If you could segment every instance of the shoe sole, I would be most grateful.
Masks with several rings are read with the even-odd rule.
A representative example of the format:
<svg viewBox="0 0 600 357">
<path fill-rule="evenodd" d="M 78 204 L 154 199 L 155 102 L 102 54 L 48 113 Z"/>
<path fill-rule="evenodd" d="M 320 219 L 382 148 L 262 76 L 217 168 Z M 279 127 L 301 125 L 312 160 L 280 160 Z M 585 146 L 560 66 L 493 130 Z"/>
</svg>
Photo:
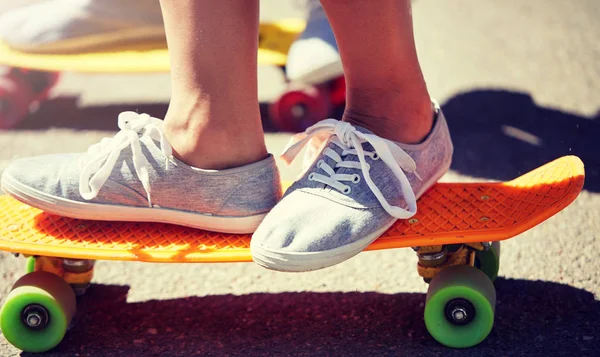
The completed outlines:
<svg viewBox="0 0 600 357">
<path fill-rule="evenodd" d="M 82 202 L 70 200 L 47 194 L 24 185 L 6 173 L 3 173 L 0 185 L 5 193 L 26 204 L 40 209 L 49 213 L 78 219 L 108 221 L 155 222 L 173 224 L 194 228 L 232 234 L 246 234 L 253 233 L 265 217 L 266 213 L 250 216 L 239 217 L 231 216 L 219 216 L 164 208 L 136 207 L 117 205 Z"/>
<path fill-rule="evenodd" d="M 285 272 L 303 272 L 317 270 L 332 266 L 340 263 L 351 258 L 361 252 L 386 231 L 396 222 L 393 219 L 388 225 L 359 241 L 331 250 L 320 252 L 290 252 L 271 250 L 266 249 L 261 246 L 253 245 L 251 240 L 250 248 L 253 261 L 262 266 L 268 269 Z"/>
</svg>

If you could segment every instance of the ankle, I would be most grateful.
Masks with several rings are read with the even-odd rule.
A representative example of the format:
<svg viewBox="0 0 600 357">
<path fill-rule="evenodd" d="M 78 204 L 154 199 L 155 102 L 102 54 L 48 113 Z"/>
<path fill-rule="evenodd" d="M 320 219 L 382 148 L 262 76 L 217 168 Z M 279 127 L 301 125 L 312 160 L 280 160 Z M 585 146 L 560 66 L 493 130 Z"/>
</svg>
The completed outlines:
<svg viewBox="0 0 600 357">
<path fill-rule="evenodd" d="M 419 143 L 427 137 L 433 125 L 433 111 L 431 101 L 426 90 L 408 92 L 386 89 L 364 89 L 348 88 L 348 102 L 342 120 L 349 122 L 369 130 L 377 135 L 390 140 L 410 144 Z"/>
<path fill-rule="evenodd" d="M 268 155 L 264 141 L 264 137 L 261 126 L 252 124 L 248 122 L 233 129 L 231 123 L 205 120 L 174 120 L 168 113 L 162 130 L 173 149 L 173 155 L 178 159 L 191 166 L 204 169 L 224 169 L 237 167 L 263 160 Z"/>
</svg>

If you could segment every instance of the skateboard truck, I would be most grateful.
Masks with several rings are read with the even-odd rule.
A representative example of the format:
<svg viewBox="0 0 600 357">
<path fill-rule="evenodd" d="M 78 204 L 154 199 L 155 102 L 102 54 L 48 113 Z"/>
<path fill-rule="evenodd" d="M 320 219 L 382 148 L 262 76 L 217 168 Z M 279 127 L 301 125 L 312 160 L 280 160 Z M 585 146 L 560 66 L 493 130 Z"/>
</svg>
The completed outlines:
<svg viewBox="0 0 600 357">
<path fill-rule="evenodd" d="M 488 242 L 472 243 L 446 245 L 440 245 L 417 247 L 412 248 L 417 254 L 418 259 L 417 268 L 418 273 L 423 279 L 428 284 L 434 276 L 444 269 L 453 266 L 462 265 L 475 266 L 476 262 L 476 253 L 480 251 L 485 251 L 489 250 L 492 244 Z"/>
<path fill-rule="evenodd" d="M 84 295 L 91 283 L 93 275 L 95 261 L 83 259 L 69 259 L 53 257 L 37 256 L 30 256 L 28 259 L 27 272 L 42 271 L 48 272 L 56 275 L 64 279 L 72 288 L 76 296 Z"/>
</svg>

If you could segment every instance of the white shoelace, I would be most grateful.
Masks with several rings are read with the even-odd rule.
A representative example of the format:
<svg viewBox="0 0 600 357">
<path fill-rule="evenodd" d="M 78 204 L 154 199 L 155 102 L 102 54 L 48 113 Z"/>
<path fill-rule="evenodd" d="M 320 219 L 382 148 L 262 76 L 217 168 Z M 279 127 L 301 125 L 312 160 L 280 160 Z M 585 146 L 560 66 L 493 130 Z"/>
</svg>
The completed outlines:
<svg viewBox="0 0 600 357">
<path fill-rule="evenodd" d="M 106 182 L 116 164 L 122 150 L 130 146 L 132 151 L 132 160 L 137 175 L 147 193 L 148 205 L 152 208 L 151 191 L 148 170 L 149 164 L 147 159 L 143 154 L 140 142 L 140 135 L 149 137 L 160 142 L 160 148 L 165 157 L 166 170 L 169 170 L 169 159 L 172 154 L 172 149 L 160 128 L 161 120 L 151 117 L 147 114 L 140 114 L 133 112 L 124 112 L 119 114 L 118 121 L 118 126 L 121 130 L 112 138 L 104 138 L 97 144 L 91 146 L 86 154 L 82 155 L 79 162 L 81 169 L 79 184 L 79 190 L 82 197 L 87 200 L 95 198 L 102 187 Z"/>
<path fill-rule="evenodd" d="M 323 170 L 328 176 L 315 172 L 309 173 L 309 179 L 331 186 L 345 194 L 350 194 L 351 187 L 341 182 L 348 181 L 356 183 L 360 182 L 360 176 L 356 174 L 339 174 L 335 172 L 335 168 L 343 168 L 360 169 L 368 186 L 386 211 L 395 218 L 404 219 L 412 217 L 417 211 L 415 194 L 404 171 L 415 174 L 419 180 L 421 179 L 416 172 L 416 165 L 413 159 L 401 148 L 391 141 L 379 137 L 373 134 L 362 133 L 354 128 L 351 124 L 333 119 L 326 119 L 308 128 L 305 132 L 294 135 L 281 155 L 282 159 L 289 164 L 309 141 L 325 135 L 335 135 L 331 142 L 343 149 L 341 155 L 330 148 L 325 148 L 324 154 L 337 163 L 333 168 L 321 159 L 316 166 Z M 372 180 L 369 173 L 370 165 L 366 162 L 365 155 L 375 160 L 380 159 L 390 168 L 400 183 L 402 193 L 409 209 L 391 205 Z M 370 143 L 376 152 L 365 151 L 361 145 L 366 142 Z M 356 155 L 360 161 L 347 161 L 342 158 L 348 155 Z"/>
</svg>

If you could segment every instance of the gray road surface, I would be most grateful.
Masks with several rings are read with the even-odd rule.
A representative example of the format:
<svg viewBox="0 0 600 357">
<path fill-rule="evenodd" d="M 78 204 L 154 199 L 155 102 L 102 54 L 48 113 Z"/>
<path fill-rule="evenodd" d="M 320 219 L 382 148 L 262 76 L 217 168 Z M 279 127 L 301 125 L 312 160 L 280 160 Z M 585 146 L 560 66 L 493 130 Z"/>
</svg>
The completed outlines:
<svg viewBox="0 0 600 357">
<path fill-rule="evenodd" d="M 431 93 L 440 101 L 447 115 L 456 146 L 453 167 L 444 180 L 508 179 L 564 154 L 578 154 L 586 164 L 587 176 L 585 190 L 573 205 L 536 228 L 504 244 L 498 291 L 497 318 L 492 334 L 481 345 L 463 352 L 442 347 L 429 337 L 422 320 L 425 286 L 416 274 L 414 254 L 410 249 L 364 253 L 336 267 L 310 273 L 286 274 L 267 271 L 253 264 L 170 265 L 99 262 L 93 290 L 81 300 L 78 325 L 48 357 L 79 356 L 434 356 L 598 355 L 600 308 L 600 269 L 597 253 L 600 249 L 600 125 L 598 111 L 600 104 L 600 6 L 597 0 L 446 0 L 417 0 L 414 4 L 414 19 L 419 53 Z M 0 133 L 0 170 L 13 158 L 53 152 L 81 151 L 116 128 L 116 115 L 120 110 L 135 109 L 163 116 L 169 96 L 168 75 L 136 76 L 66 74 L 55 101 L 47 103 L 18 130 Z M 0 254 L 0 298 L 23 272 L 23 261 L 6 254 Z M 262 10 L 265 17 L 287 16 L 299 10 L 288 2 L 268 1 Z M 274 93 L 280 84 L 271 70 L 262 68 L 260 80 L 261 93 Z M 267 143 L 271 151 L 279 151 L 288 139 L 286 134 L 268 134 Z M 19 352 L 0 339 L 0 356 L 19 356 Z M 293 179 L 294 170 L 284 170 L 285 177 Z"/>
</svg>

